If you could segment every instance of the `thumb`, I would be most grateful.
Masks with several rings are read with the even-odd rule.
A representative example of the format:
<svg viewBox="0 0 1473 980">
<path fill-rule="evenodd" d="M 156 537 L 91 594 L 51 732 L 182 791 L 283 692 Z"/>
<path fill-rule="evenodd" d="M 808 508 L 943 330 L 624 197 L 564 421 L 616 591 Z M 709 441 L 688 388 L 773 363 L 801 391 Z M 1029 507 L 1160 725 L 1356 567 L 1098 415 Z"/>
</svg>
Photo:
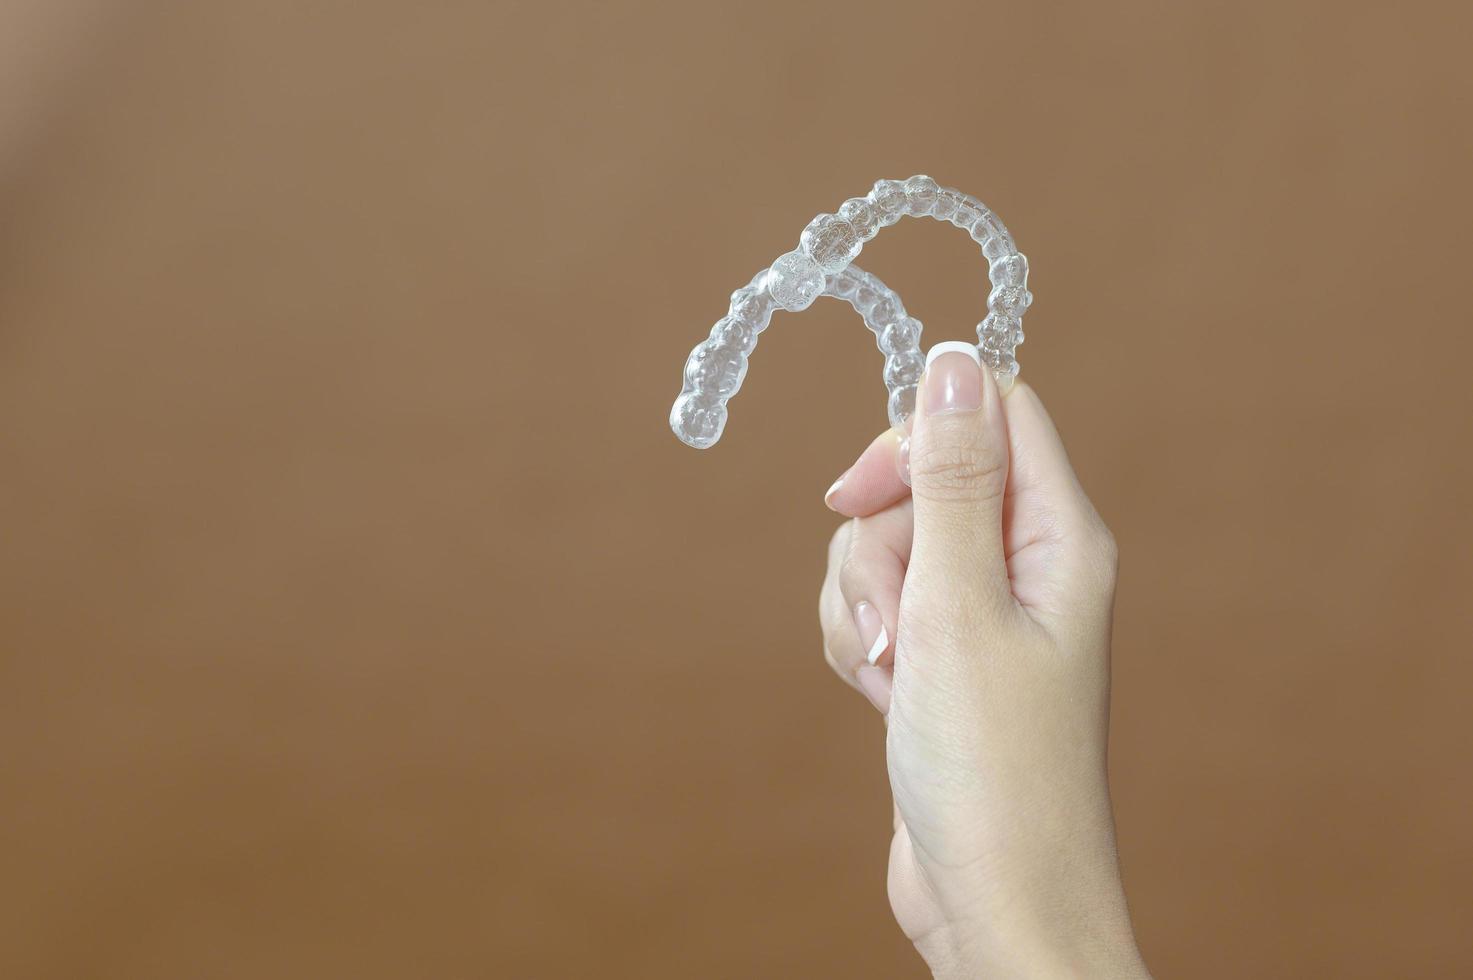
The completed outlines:
<svg viewBox="0 0 1473 980">
<path fill-rule="evenodd" d="M 977 348 L 961 341 L 936 344 L 928 354 L 926 372 L 920 387 L 909 450 L 915 529 L 910 574 L 921 589 L 939 588 L 962 596 L 971 604 L 994 604 L 999 612 L 1012 601 L 1003 545 L 1003 509 L 1009 462 L 1009 441 L 999 391 L 990 371 L 983 369 Z"/>
</svg>

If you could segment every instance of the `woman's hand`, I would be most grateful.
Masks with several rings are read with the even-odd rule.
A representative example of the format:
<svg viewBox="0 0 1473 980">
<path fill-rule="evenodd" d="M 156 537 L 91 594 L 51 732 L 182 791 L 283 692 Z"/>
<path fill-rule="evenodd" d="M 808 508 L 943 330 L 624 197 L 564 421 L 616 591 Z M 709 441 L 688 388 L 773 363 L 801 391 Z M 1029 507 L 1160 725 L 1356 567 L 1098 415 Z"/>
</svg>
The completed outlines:
<svg viewBox="0 0 1473 980">
<path fill-rule="evenodd" d="M 886 432 L 868 448 L 825 498 L 833 509 L 852 518 L 833 538 L 820 606 L 828 663 L 886 715 L 888 768 L 895 805 L 895 830 L 889 861 L 889 896 L 897 920 L 937 976 L 1146 976 L 1132 933 L 1118 869 L 1106 772 L 1110 631 L 1116 560 L 1115 543 L 1078 483 L 1042 402 L 1021 383 L 1005 399 L 974 357 L 953 349 L 933 359 L 922 382 L 909 447 L 910 490 L 898 476 L 902 435 Z"/>
</svg>

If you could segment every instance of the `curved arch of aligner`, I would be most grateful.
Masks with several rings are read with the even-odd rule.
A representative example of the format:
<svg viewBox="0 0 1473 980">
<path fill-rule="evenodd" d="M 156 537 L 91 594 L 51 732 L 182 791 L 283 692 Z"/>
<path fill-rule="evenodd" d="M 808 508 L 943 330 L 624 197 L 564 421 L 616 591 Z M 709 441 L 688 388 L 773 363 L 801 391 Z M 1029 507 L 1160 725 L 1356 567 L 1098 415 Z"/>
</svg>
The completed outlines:
<svg viewBox="0 0 1473 980">
<path fill-rule="evenodd" d="M 884 378 L 889 395 L 888 414 L 891 425 L 902 425 L 913 409 L 916 383 L 925 363 L 919 347 L 921 324 L 907 316 L 897 294 L 872 275 L 852 265 L 866 241 L 904 216 L 929 216 L 968 230 L 989 262 L 990 293 L 987 302 L 989 313 L 977 327 L 979 352 L 1005 390 L 1019 372 L 1014 350 L 1023 341 L 1022 316 L 1032 302 L 1026 257 L 1017 251 L 1007 227 L 980 201 L 919 174 L 905 181 L 880 180 L 865 197 L 847 200 L 836 214 L 820 214 L 804 229 L 798 249 L 785 254 L 732 295 L 729 310 L 687 359 L 682 390 L 671 409 L 670 425 L 679 439 L 696 448 L 707 448 L 719 441 L 727 419 L 726 403 L 739 391 L 752 353 L 775 308 L 801 312 L 821 294 L 845 299 L 861 314 L 886 356 Z"/>
</svg>

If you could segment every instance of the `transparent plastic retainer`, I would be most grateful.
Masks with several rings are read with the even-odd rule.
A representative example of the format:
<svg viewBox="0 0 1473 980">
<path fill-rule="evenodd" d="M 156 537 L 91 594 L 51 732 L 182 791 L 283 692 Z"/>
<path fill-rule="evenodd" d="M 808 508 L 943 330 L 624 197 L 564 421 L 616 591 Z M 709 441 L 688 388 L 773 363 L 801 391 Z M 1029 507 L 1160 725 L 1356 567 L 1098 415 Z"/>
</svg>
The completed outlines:
<svg viewBox="0 0 1473 980">
<path fill-rule="evenodd" d="M 981 362 L 991 368 L 1004 394 L 1020 371 L 1015 350 L 1024 338 L 1022 319 L 1033 298 L 1028 289 L 1028 262 L 1001 221 L 977 199 L 918 175 L 903 181 L 879 180 L 865 197 L 847 200 L 835 214 L 820 214 L 802 232 L 797 249 L 783 255 L 732 294 L 727 314 L 714 324 L 708 338 L 695 347 L 686 361 L 682 391 L 671 409 L 670 424 L 678 438 L 697 449 L 709 448 L 720 439 L 727 419 L 727 403 L 740 389 L 760 333 L 767 328 L 774 310 L 804 311 L 821 294 L 845 300 L 860 314 L 885 356 L 883 379 L 888 392 L 888 416 L 891 426 L 902 427 L 914 409 L 917 385 L 926 362 L 920 346 L 922 323 L 908 315 L 898 295 L 874 276 L 853 265 L 865 242 L 904 216 L 929 216 L 968 230 L 989 263 L 988 314 L 976 327 Z"/>
</svg>

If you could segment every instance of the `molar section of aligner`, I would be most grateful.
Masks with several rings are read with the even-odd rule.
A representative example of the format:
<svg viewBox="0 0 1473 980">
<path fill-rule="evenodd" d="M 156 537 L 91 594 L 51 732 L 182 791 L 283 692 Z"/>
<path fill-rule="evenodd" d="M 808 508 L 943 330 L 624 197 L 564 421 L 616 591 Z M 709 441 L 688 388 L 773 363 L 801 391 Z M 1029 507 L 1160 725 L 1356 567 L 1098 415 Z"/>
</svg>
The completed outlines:
<svg viewBox="0 0 1473 980">
<path fill-rule="evenodd" d="M 812 220 L 800 236 L 799 249 L 814 261 L 825 274 L 833 274 L 845 268 L 860 254 L 862 243 L 858 234 L 850 222 L 841 216 L 833 214 L 821 214 Z"/>
<path fill-rule="evenodd" d="M 747 353 L 739 347 L 731 344 L 724 332 L 730 325 L 724 317 L 712 330 L 711 336 L 693 349 L 685 365 L 682 390 L 672 408 L 670 419 L 672 429 L 683 442 L 696 448 L 706 449 L 720 439 L 727 417 L 726 402 L 738 391 L 747 371 Z"/>
<path fill-rule="evenodd" d="M 843 203 L 837 213 L 839 217 L 849 222 L 862 244 L 873 239 L 880 228 L 879 214 L 868 198 L 851 198 Z"/>
<path fill-rule="evenodd" d="M 723 401 L 714 395 L 685 389 L 675 401 L 671 411 L 670 422 L 672 430 L 682 442 L 694 448 L 705 449 L 715 444 L 720 438 L 727 420 L 727 410 Z"/>
<path fill-rule="evenodd" d="M 824 289 L 826 276 L 816 260 L 801 250 L 795 250 L 780 257 L 773 263 L 765 278 L 766 289 L 777 305 L 788 311 L 796 312 L 806 309 Z"/>
<path fill-rule="evenodd" d="M 829 296 L 849 302 L 852 298 L 859 284 L 859 280 L 855 273 L 854 267 L 850 266 L 827 277 L 823 295 Z"/>
<path fill-rule="evenodd" d="M 755 348 L 759 335 L 768 327 L 775 304 L 769 294 L 755 282 L 732 292 L 727 315 L 713 326 L 709 339 L 722 347 L 740 351 L 744 357 L 749 357 Z"/>
<path fill-rule="evenodd" d="M 759 334 L 768 327 L 776 304 L 762 283 L 766 270 L 762 271 L 745 286 L 739 288 L 731 294 L 727 316 L 749 325 L 755 334 Z"/>
<path fill-rule="evenodd" d="M 895 224 L 906 214 L 907 198 L 903 182 L 895 180 L 882 179 L 876 182 L 866 198 L 875 210 L 880 228 Z"/>
<path fill-rule="evenodd" d="M 940 189 L 936 181 L 927 175 L 915 175 L 904 181 L 902 187 L 906 197 L 905 213 L 912 216 L 928 216 L 932 214 L 937 203 Z"/>
<path fill-rule="evenodd" d="M 707 448 L 719 441 L 728 417 L 727 403 L 739 390 L 747 372 L 748 359 L 755 348 L 759 336 L 769 325 L 776 304 L 764 285 L 767 270 L 763 270 L 748 283 L 731 294 L 727 313 L 712 326 L 707 339 L 693 349 L 685 365 L 682 391 L 672 407 L 670 422 L 673 432 L 685 443 L 699 449 Z"/>
<path fill-rule="evenodd" d="M 683 386 L 688 390 L 709 395 L 724 403 L 737 393 L 744 379 L 747 368 L 747 358 L 744 352 L 714 339 L 709 339 L 696 346 L 687 360 Z"/>
</svg>

